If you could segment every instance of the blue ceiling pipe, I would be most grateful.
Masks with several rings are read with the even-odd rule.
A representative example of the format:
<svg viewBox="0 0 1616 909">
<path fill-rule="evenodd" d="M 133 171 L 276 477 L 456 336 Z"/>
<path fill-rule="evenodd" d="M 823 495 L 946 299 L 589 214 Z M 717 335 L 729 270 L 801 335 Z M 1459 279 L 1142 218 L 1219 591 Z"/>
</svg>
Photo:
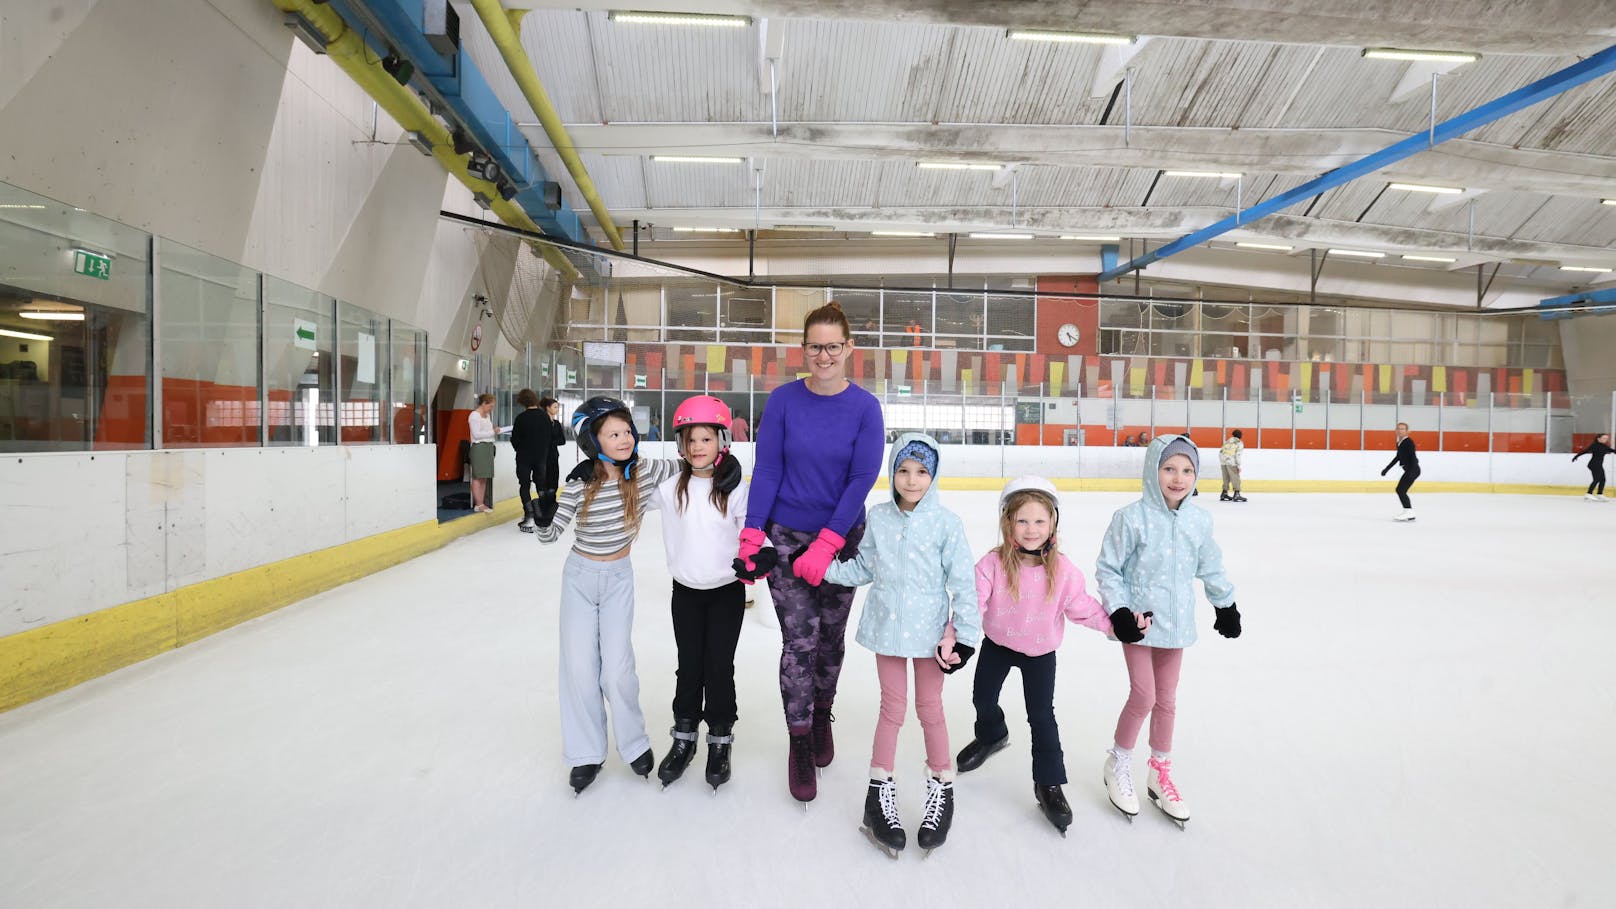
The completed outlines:
<svg viewBox="0 0 1616 909">
<path fill-rule="evenodd" d="M 1546 320 L 1555 320 L 1571 318 L 1581 315 L 1605 314 L 1616 311 L 1616 287 L 1603 289 L 1544 299 L 1538 305 L 1540 318 Z M 1586 307 L 1573 311 L 1562 311 L 1576 307 Z"/>
<path fill-rule="evenodd" d="M 1119 266 L 1107 269 L 1098 276 L 1101 281 L 1111 280 L 1198 245 L 1311 197 L 1393 164 L 1427 149 L 1616 70 L 1616 45 L 1561 70 L 1358 160 L 1326 173 L 1306 183 L 1202 229 L 1184 236 Z"/>
<path fill-rule="evenodd" d="M 331 6 L 363 35 L 368 45 L 381 57 L 392 50 L 415 67 L 449 107 L 453 120 L 463 127 L 471 140 L 493 158 L 518 192 L 513 198 L 544 231 L 577 243 L 592 244 L 577 215 L 562 198 L 559 209 L 552 210 L 546 202 L 545 185 L 553 182 L 499 99 L 462 46 L 449 56 L 439 51 L 425 34 L 425 4 L 420 0 L 329 0 Z"/>
</svg>

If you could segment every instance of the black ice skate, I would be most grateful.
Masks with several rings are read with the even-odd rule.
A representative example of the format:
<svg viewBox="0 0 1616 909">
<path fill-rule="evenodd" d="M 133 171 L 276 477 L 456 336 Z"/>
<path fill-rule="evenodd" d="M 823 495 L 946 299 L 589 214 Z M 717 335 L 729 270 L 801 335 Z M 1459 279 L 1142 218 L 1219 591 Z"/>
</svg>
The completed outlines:
<svg viewBox="0 0 1616 909">
<path fill-rule="evenodd" d="M 575 797 L 591 784 L 596 778 L 603 765 L 599 764 L 587 764 L 571 768 L 569 776 L 569 783 L 575 791 Z"/>
<path fill-rule="evenodd" d="M 925 851 L 928 858 L 931 851 L 945 843 L 951 824 L 954 811 L 954 787 L 952 781 L 944 781 L 931 776 L 927 778 L 927 797 L 924 816 L 917 833 L 917 845 Z"/>
<path fill-rule="evenodd" d="M 1235 502 L 1242 503 L 1246 502 L 1247 500 L 1242 494 L 1236 493 L 1231 500 Z"/>
<path fill-rule="evenodd" d="M 715 794 L 720 786 L 729 781 L 731 775 L 730 754 L 733 738 L 730 726 L 714 727 L 710 725 L 705 741 L 708 745 L 708 756 L 704 778 Z"/>
<path fill-rule="evenodd" d="M 647 750 L 630 764 L 631 769 L 638 775 L 648 779 L 649 775 L 655 764 L 654 755 L 652 749 L 647 748 Z"/>
<path fill-rule="evenodd" d="M 1034 789 L 1038 805 L 1044 816 L 1060 833 L 1063 839 L 1073 819 L 1073 814 L 1060 785 L 1042 786 L 1035 784 Z"/>
<path fill-rule="evenodd" d="M 867 835 L 873 844 L 896 860 L 906 844 L 906 836 L 897 813 L 895 783 L 891 778 L 883 779 L 870 779 L 868 787 L 861 831 Z"/>
<path fill-rule="evenodd" d="M 674 742 L 658 768 L 658 777 L 664 788 L 681 777 L 695 756 L 697 736 L 697 721 L 686 719 L 676 719 L 674 726 L 669 731 Z"/>
<path fill-rule="evenodd" d="M 974 739 L 957 754 L 956 765 L 958 772 L 968 772 L 981 766 L 989 756 L 1007 747 L 1009 743 L 1008 735 L 993 742 L 984 742 L 979 739 Z"/>
<path fill-rule="evenodd" d="M 1234 501 L 1233 497 L 1226 492 L 1220 492 L 1219 502 Z"/>
</svg>

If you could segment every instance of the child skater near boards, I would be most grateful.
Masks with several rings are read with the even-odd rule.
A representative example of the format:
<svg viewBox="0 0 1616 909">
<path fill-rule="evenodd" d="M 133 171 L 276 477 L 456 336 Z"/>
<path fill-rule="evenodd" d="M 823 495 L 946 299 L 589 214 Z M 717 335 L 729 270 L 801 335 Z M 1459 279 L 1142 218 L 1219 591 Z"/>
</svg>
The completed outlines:
<svg viewBox="0 0 1616 909">
<path fill-rule="evenodd" d="M 961 518 L 941 505 L 934 485 L 939 459 L 937 442 L 925 434 L 904 433 L 892 445 L 889 466 L 893 499 L 869 509 L 865 535 L 855 559 L 830 563 L 824 581 L 851 587 L 874 583 L 863 608 L 855 640 L 875 653 L 882 700 L 875 734 L 862 828 L 876 846 L 896 858 L 907 842 L 897 810 L 895 775 L 897 739 L 907 711 L 908 674 L 912 665 L 916 706 L 926 750 L 927 794 L 924 815 L 917 832 L 917 845 L 928 852 L 945 843 L 954 811 L 951 755 L 942 701 L 943 676 L 965 666 L 982 636 L 969 547 Z"/>
<path fill-rule="evenodd" d="M 1604 497 L 1605 485 L 1605 474 L 1603 464 L 1605 456 L 1612 453 L 1609 433 L 1600 433 L 1587 447 L 1573 456 L 1573 463 L 1584 455 L 1590 455 L 1589 469 L 1591 473 L 1591 481 L 1585 494 L 1585 499 L 1600 502 L 1609 501 Z"/>
<path fill-rule="evenodd" d="M 654 758 L 638 701 L 639 687 L 631 641 L 634 595 L 630 550 L 655 487 L 678 470 L 677 460 L 640 460 L 637 451 L 639 436 L 625 402 L 601 395 L 579 405 L 571 419 L 579 449 L 586 457 L 568 477 L 551 520 L 540 519 L 535 535 L 541 543 L 550 544 L 576 519 L 574 543 L 562 573 L 559 614 L 559 694 L 563 752 L 571 768 L 569 783 L 579 794 L 594 781 L 606 757 L 608 703 L 618 754 L 643 778 L 653 770 Z"/>
<path fill-rule="evenodd" d="M 729 779 L 732 729 L 737 717 L 734 658 L 744 618 L 744 590 L 732 567 L 747 508 L 747 489 L 739 484 L 742 469 L 730 450 L 731 413 L 725 403 L 714 397 L 703 395 L 687 399 L 676 409 L 672 424 L 682 462 L 678 474 L 657 485 L 652 502 L 663 514 L 662 526 L 668 565 L 673 578 L 671 611 L 678 661 L 673 707 L 672 745 L 657 770 L 664 787 L 679 779 L 695 756 L 698 724 L 706 720 L 708 753 L 705 777 L 714 792 Z"/>
<path fill-rule="evenodd" d="M 1211 514 L 1187 501 L 1198 474 L 1199 452 L 1188 435 L 1172 435 L 1153 440 L 1145 456 L 1142 499 L 1118 510 L 1109 524 L 1096 565 L 1096 578 L 1116 636 L 1122 642 L 1131 690 L 1120 715 L 1103 774 L 1111 803 L 1131 820 L 1138 812 L 1138 800 L 1132 779 L 1132 751 L 1146 716 L 1150 716 L 1148 795 L 1154 804 L 1182 828 L 1191 814 L 1172 780 L 1170 755 L 1176 708 L 1176 694 L 1184 650 L 1196 641 L 1194 579 L 1199 578 L 1216 612 L 1214 629 L 1226 638 L 1239 637 L 1241 626 L 1233 589 L 1224 572 L 1221 551 L 1213 538 Z"/>
<path fill-rule="evenodd" d="M 1032 773 L 1035 797 L 1042 813 L 1064 835 L 1072 820 L 1072 811 L 1061 788 L 1068 780 L 1053 705 L 1057 653 L 1068 621 L 1108 633 L 1112 626 L 1098 600 L 1087 594 L 1084 575 L 1058 549 L 1059 504 L 1054 484 L 1040 477 L 1022 477 L 1009 482 L 1000 495 L 1000 545 L 975 564 L 976 586 L 985 634 L 973 684 L 973 702 L 976 710 L 975 739 L 958 754 L 958 770 L 963 773 L 980 767 L 989 756 L 1007 746 L 1009 730 L 999 700 L 1002 687 L 1012 667 L 1020 671 L 1031 736 Z"/>
</svg>

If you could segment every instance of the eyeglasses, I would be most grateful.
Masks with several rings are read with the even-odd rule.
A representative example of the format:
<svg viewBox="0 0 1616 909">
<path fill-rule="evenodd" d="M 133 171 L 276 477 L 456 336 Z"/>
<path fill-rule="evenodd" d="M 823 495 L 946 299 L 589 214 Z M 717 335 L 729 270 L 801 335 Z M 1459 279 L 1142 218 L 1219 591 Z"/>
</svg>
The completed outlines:
<svg viewBox="0 0 1616 909">
<path fill-rule="evenodd" d="M 848 345 L 843 342 L 834 342 L 827 344 L 820 344 L 808 343 L 804 344 L 805 350 L 810 357 L 816 357 L 823 353 L 827 354 L 834 358 L 841 355 Z"/>
</svg>

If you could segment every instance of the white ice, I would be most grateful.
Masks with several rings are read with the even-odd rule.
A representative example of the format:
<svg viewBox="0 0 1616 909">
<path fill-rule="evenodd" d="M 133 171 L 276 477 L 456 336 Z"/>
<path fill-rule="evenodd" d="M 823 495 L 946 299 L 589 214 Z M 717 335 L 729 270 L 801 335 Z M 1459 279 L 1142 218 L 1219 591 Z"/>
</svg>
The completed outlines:
<svg viewBox="0 0 1616 909">
<path fill-rule="evenodd" d="M 1616 805 L 1608 762 L 1613 751 L 1611 555 L 1616 508 L 1571 497 L 1418 494 L 1416 524 L 1393 524 L 1393 495 L 1255 495 L 1244 505 L 1197 500 L 1213 512 L 1247 630 L 1238 641 L 1215 636 L 1207 608 L 1181 683 L 1174 769 L 1194 817 L 1182 832 L 1147 804 L 1131 826 L 1107 804 L 1099 770 L 1128 683 L 1117 645 L 1074 625 L 1061 651 L 1057 705 L 1076 821 L 1063 841 L 1035 810 L 1018 677 L 1005 686 L 1013 746 L 958 782 L 956 823 L 947 845 L 924 862 L 912 844 L 924 792 L 918 722 L 910 715 L 899 746 L 901 805 L 912 848 L 894 863 L 857 833 L 878 696 L 871 655 L 851 639 L 836 708 L 837 756 L 806 813 L 788 795 L 776 663 L 781 645 L 767 601 L 749 611 L 737 661 L 741 697 L 732 782 L 714 796 L 701 780 L 702 753 L 686 778 L 663 792 L 614 758 L 580 799 L 567 786 L 556 715 L 555 588 L 564 553 L 506 526 L 0 717 L 0 903 L 8 907 L 817 905 L 1610 906 L 1616 872 L 1609 850 Z M 659 525 L 650 518 L 634 554 L 639 600 L 635 635 L 643 705 L 658 758 L 666 748 L 675 661 Z M 1129 495 L 1065 494 L 1063 547 L 1088 574 L 1109 514 Z M 944 492 L 943 502 L 965 515 L 978 553 L 994 543 L 994 493 Z M 945 696 L 954 751 L 971 740 L 970 669 L 948 681 Z"/>
</svg>

